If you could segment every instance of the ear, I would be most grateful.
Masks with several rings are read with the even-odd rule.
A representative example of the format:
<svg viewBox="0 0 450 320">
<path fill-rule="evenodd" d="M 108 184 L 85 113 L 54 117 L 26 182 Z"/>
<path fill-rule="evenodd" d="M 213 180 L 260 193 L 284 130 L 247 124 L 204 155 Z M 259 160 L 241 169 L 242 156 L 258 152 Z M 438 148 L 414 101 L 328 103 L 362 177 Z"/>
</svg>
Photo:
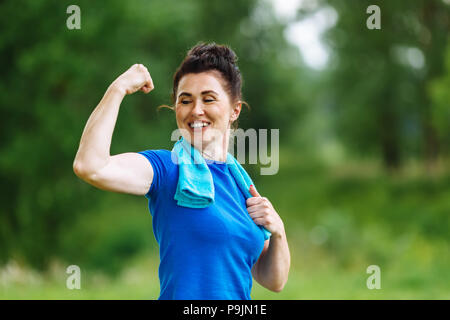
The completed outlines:
<svg viewBox="0 0 450 320">
<path fill-rule="evenodd" d="M 242 103 L 243 102 L 239 101 L 234 105 L 231 116 L 230 121 L 232 121 L 232 122 L 237 120 L 240 114 L 242 107 Z"/>
</svg>

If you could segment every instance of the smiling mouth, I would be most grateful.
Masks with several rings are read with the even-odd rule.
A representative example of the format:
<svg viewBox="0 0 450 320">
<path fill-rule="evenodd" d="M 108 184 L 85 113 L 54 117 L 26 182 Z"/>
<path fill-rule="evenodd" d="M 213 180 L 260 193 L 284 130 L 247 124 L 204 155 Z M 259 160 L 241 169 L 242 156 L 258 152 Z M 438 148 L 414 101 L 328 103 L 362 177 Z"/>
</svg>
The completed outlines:
<svg viewBox="0 0 450 320">
<path fill-rule="evenodd" d="M 209 127 L 211 123 L 210 122 L 202 121 L 196 121 L 198 122 L 194 122 L 188 123 L 188 124 L 191 129 L 196 130 L 203 129 Z"/>
</svg>

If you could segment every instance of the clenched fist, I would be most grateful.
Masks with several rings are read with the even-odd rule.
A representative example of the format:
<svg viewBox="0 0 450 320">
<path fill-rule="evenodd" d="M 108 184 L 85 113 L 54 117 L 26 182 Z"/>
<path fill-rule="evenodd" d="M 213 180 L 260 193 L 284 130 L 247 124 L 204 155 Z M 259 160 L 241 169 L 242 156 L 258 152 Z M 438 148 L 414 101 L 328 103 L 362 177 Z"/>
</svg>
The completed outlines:
<svg viewBox="0 0 450 320">
<path fill-rule="evenodd" d="M 125 95 L 128 94 L 132 94 L 139 90 L 143 91 L 144 93 L 148 93 L 155 88 L 154 87 L 150 74 L 145 66 L 141 64 L 134 64 L 126 71 L 115 80 L 112 84 L 112 86 L 120 91 Z"/>
<path fill-rule="evenodd" d="M 253 185 L 251 185 L 249 191 L 253 197 L 246 199 L 247 210 L 249 214 L 252 219 L 257 225 L 261 225 L 271 232 L 272 236 L 281 235 L 285 233 L 284 229 L 284 225 L 280 217 L 273 207 L 271 203 L 266 197 L 262 197 L 257 191 Z"/>
</svg>

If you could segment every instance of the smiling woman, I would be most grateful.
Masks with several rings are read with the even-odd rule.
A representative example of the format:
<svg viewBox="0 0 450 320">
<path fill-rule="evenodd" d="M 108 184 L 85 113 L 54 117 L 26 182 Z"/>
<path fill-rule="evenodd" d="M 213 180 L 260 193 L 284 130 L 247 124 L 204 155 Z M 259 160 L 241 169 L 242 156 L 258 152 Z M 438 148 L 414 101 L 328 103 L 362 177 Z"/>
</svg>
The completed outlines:
<svg viewBox="0 0 450 320">
<path fill-rule="evenodd" d="M 210 71 L 197 74 L 188 74 L 183 77 L 179 83 L 179 88 L 180 94 L 177 98 L 175 110 L 177 123 L 179 129 L 186 129 L 181 131 L 185 139 L 201 151 L 203 156 L 212 160 L 226 161 L 230 131 L 231 124 L 236 120 L 239 115 L 241 108 L 239 103 L 232 104 L 227 93 L 220 82 L 221 77 L 217 71 Z"/>
<path fill-rule="evenodd" d="M 236 63 L 238 59 L 236 55 L 229 47 L 213 44 L 205 44 L 201 43 L 190 50 L 175 73 L 173 80 L 172 102 L 175 107 L 168 107 L 176 112 L 177 124 L 184 138 L 193 144 L 205 158 L 225 161 L 230 134 L 233 129 L 237 129 L 239 115 L 243 104 L 249 106 L 242 99 L 242 79 L 240 71 Z"/>
<path fill-rule="evenodd" d="M 252 277 L 264 287 L 277 292 L 283 288 L 287 280 L 290 264 L 290 256 L 283 222 L 268 199 L 260 196 L 247 173 L 232 155 L 227 152 L 231 127 L 235 126 L 241 110 L 241 75 L 236 63 L 237 57 L 229 47 L 213 44 L 199 44 L 190 50 L 174 75 L 173 100 L 177 125 L 183 136 L 171 151 L 155 149 L 110 156 L 110 144 L 120 105 L 124 96 L 140 90 L 147 93 L 154 89 L 153 83 L 147 68 L 139 64 L 134 65 L 113 82 L 87 122 L 74 163 L 74 171 L 83 180 L 101 189 L 146 196 L 153 219 L 153 230 L 160 249 L 160 263 L 159 272 L 161 293 L 159 299 L 249 299 L 252 286 Z M 200 160 L 194 167 L 183 162 L 189 153 L 194 159 Z"/>
</svg>

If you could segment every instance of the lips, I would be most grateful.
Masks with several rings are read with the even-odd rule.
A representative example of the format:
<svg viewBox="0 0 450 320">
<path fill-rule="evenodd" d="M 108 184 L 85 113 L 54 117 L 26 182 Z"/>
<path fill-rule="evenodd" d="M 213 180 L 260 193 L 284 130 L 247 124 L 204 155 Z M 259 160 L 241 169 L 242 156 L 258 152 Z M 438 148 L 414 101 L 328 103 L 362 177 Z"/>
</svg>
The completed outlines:
<svg viewBox="0 0 450 320">
<path fill-rule="evenodd" d="M 196 129 L 200 129 L 208 127 L 211 123 L 207 121 L 193 121 L 195 122 L 190 122 L 188 123 L 189 127 L 195 130 Z"/>
</svg>

